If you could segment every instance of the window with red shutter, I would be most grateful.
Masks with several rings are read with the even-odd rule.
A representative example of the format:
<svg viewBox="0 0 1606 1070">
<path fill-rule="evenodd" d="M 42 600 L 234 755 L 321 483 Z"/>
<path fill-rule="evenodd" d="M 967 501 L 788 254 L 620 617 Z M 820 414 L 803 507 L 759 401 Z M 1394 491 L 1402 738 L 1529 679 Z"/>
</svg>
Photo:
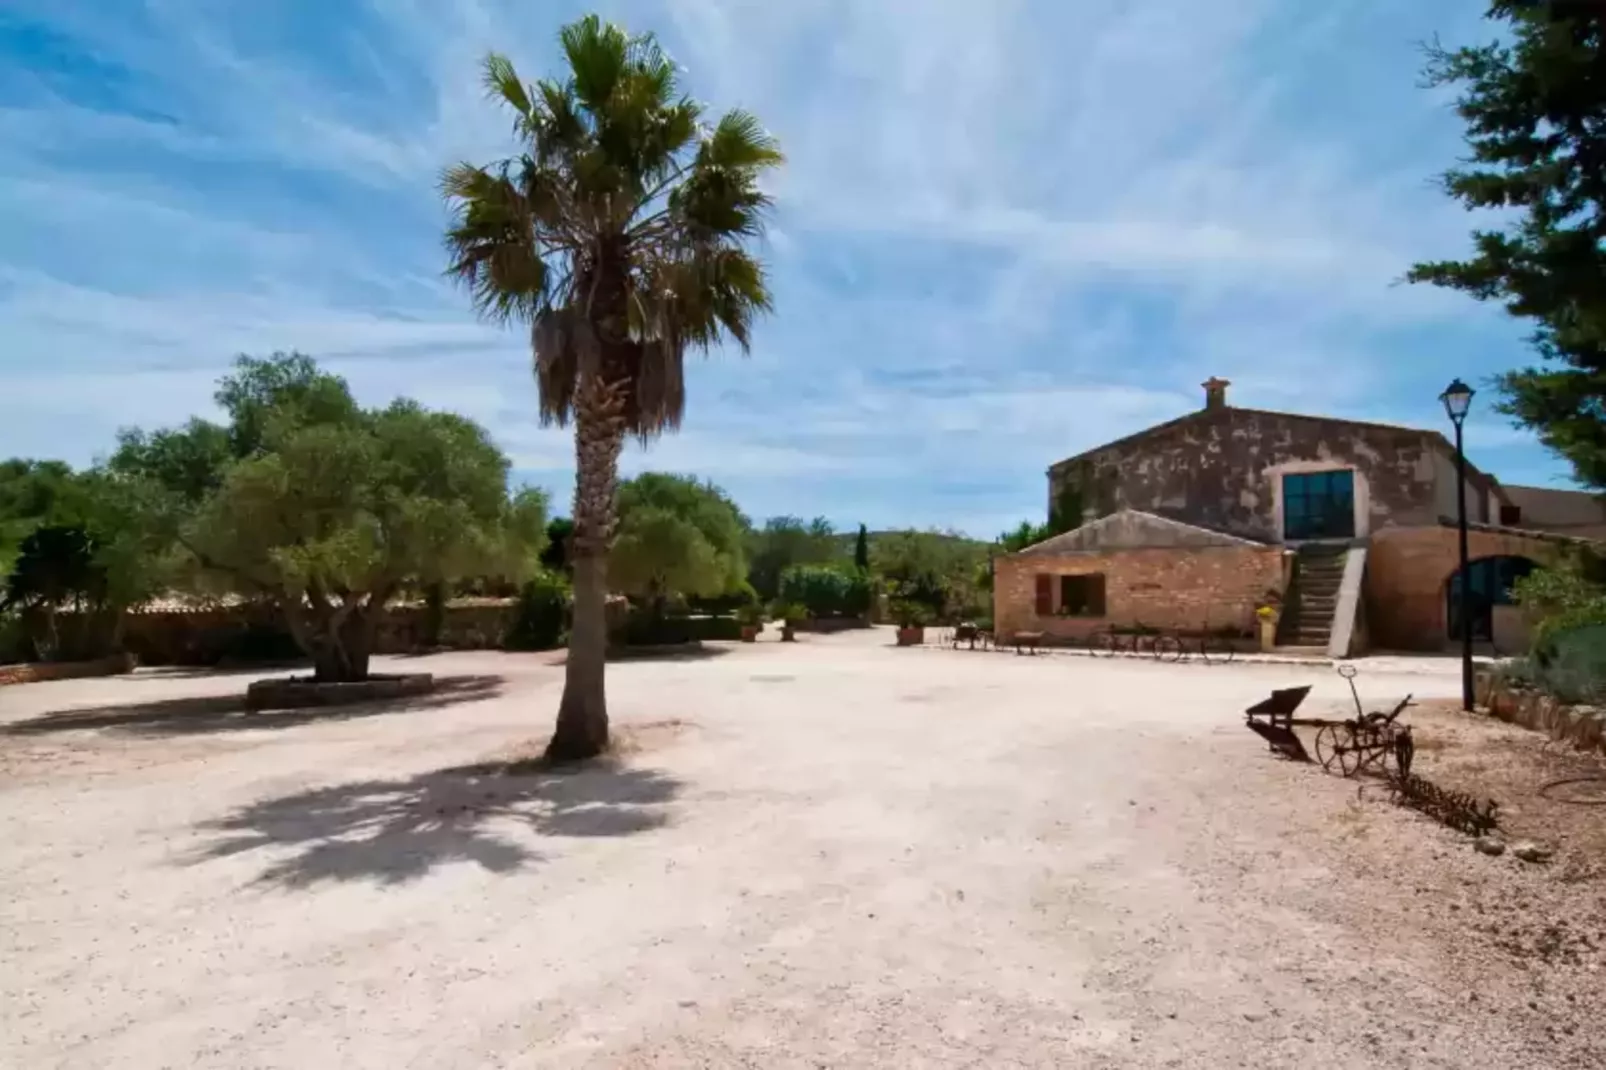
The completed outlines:
<svg viewBox="0 0 1606 1070">
<path fill-rule="evenodd" d="M 1035 611 L 1037 615 L 1042 617 L 1051 616 L 1053 609 L 1052 601 L 1053 593 L 1052 576 L 1045 574 L 1038 574 L 1035 578 L 1036 583 L 1035 596 Z"/>
</svg>

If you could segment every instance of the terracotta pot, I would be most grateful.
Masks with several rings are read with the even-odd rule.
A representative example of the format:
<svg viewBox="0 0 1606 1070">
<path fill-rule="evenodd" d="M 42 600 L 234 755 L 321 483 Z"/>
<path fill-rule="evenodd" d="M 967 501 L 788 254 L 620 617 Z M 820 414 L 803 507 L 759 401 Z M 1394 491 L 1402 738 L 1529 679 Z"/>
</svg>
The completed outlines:
<svg viewBox="0 0 1606 1070">
<path fill-rule="evenodd" d="M 782 625 L 781 634 L 781 641 L 786 642 L 795 642 L 795 630 L 793 624 L 787 623 Z"/>
<path fill-rule="evenodd" d="M 740 633 L 740 640 L 745 643 L 755 643 L 759 634 L 759 627 L 755 625 L 742 625 Z"/>
<path fill-rule="evenodd" d="M 897 645 L 902 646 L 923 645 L 923 634 L 924 630 L 922 626 L 916 626 L 904 627 L 900 626 L 897 630 Z"/>
</svg>

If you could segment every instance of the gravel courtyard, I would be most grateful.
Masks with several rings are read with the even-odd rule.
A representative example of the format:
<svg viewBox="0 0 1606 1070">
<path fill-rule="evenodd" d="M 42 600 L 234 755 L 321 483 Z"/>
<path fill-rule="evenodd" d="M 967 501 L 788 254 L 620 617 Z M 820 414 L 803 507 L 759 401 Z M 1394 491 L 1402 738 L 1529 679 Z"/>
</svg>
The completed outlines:
<svg viewBox="0 0 1606 1070">
<path fill-rule="evenodd" d="M 0 1066 L 22 1068 L 906 1067 L 1551 1067 L 1601 1065 L 1604 1005 L 1548 988 L 1522 961 L 1484 955 L 1445 901 L 1497 873 L 1503 900 L 1544 879 L 1540 868 L 1475 854 L 1463 837 L 1366 796 L 1371 789 L 1271 758 L 1238 713 L 1274 687 L 1316 682 L 1307 711 L 1335 710 L 1348 691 L 1327 666 L 1182 665 L 891 648 L 888 630 L 610 666 L 610 703 L 625 746 L 617 762 L 576 773 L 504 775 L 495 763 L 539 747 L 555 710 L 562 670 L 542 655 L 454 654 L 403 661 L 447 680 L 440 694 L 389 707 L 246 716 L 232 707 L 252 675 L 161 673 L 0 689 L 0 857 L 3 870 Z M 1453 662 L 1366 665 L 1358 682 L 1368 700 L 1456 695 Z"/>
</svg>

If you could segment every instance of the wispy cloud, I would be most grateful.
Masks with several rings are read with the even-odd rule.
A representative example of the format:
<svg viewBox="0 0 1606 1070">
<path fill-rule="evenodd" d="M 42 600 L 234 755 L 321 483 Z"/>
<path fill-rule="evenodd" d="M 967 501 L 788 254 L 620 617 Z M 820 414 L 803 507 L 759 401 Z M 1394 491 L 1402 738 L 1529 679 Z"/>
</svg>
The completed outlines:
<svg viewBox="0 0 1606 1070">
<path fill-rule="evenodd" d="M 1276 0 L 1104 0 L 1097 2 L 914 0 L 617 0 L 602 13 L 661 33 L 700 99 L 753 109 L 781 138 L 790 156 L 769 247 L 779 305 L 746 362 L 723 356 L 694 368 L 686 431 L 627 457 L 627 466 L 692 471 L 724 483 L 751 513 L 826 513 L 841 522 L 948 524 L 985 533 L 1043 509 L 1043 470 L 1055 459 L 1195 407 L 1202 378 L 1225 374 L 1242 404 L 1434 424 L 1443 379 L 1484 376 L 1524 359 L 1521 329 L 1454 296 L 1392 284 L 1413 260 L 1463 249 L 1469 219 L 1430 186 L 1460 149 L 1444 96 L 1418 88 L 1419 40 L 1488 35 L 1464 5 L 1447 0 L 1306 5 Z M 298 348 L 326 359 L 372 402 L 404 393 L 484 420 L 526 475 L 565 497 L 572 449 L 562 432 L 537 426 L 524 339 L 480 324 L 440 278 L 438 168 L 506 151 L 507 121 L 483 100 L 476 62 L 489 47 L 509 52 L 528 77 L 555 68 L 554 29 L 583 10 L 577 3 L 397 0 L 344 4 L 215 5 L 192 0 L 13 0 L 0 17 L 0 451 L 92 457 L 120 425 L 174 422 L 207 405 L 213 381 L 236 353 Z M 1559 470 L 1531 442 L 1487 417 L 1473 457 L 1508 478 L 1542 483 Z"/>
</svg>

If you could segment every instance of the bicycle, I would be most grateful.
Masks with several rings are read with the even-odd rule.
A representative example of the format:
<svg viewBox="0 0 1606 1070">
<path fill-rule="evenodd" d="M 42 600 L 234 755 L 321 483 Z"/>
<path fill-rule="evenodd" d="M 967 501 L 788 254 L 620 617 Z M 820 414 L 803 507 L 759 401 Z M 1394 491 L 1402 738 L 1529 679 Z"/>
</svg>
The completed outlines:
<svg viewBox="0 0 1606 1070">
<path fill-rule="evenodd" d="M 1155 641 L 1163 635 L 1157 630 L 1139 625 L 1130 630 L 1102 629 L 1090 636 L 1088 645 L 1095 655 L 1102 657 L 1113 657 L 1119 654 L 1141 655 L 1154 653 Z"/>
<path fill-rule="evenodd" d="M 1236 647 L 1231 638 L 1220 633 L 1207 631 L 1191 636 L 1171 631 L 1159 631 L 1147 636 L 1147 643 L 1141 642 L 1144 636 L 1136 636 L 1128 648 L 1133 653 L 1146 653 L 1163 663 L 1179 663 L 1197 655 L 1207 664 L 1228 664 L 1235 658 Z"/>
<path fill-rule="evenodd" d="M 1217 632 L 1207 631 L 1198 638 L 1200 657 L 1208 664 L 1230 664 L 1234 659 L 1237 651 L 1236 644 L 1233 639 Z"/>
</svg>

